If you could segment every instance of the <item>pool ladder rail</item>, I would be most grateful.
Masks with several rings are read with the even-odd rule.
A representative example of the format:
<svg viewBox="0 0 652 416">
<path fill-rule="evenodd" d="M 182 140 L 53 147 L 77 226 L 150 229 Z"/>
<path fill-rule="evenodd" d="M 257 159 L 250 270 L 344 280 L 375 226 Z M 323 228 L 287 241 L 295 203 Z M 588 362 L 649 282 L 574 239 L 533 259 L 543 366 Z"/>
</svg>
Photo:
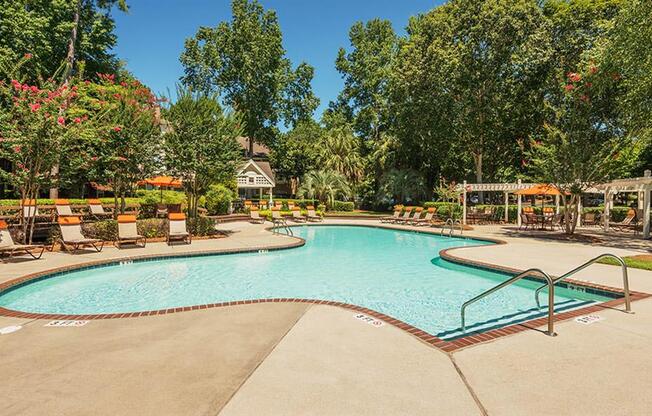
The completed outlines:
<svg viewBox="0 0 652 416">
<path fill-rule="evenodd" d="M 631 313 L 631 302 L 628 278 L 628 273 L 626 264 L 620 257 L 609 253 L 605 253 L 586 262 L 576 268 L 557 278 L 553 278 L 541 269 L 536 268 L 532 268 L 522 272 L 511 278 L 491 288 L 469 300 L 464 303 L 461 308 L 461 326 L 462 332 L 466 332 L 465 317 L 466 308 L 470 305 L 487 296 L 528 276 L 535 274 L 542 276 L 547 282 L 535 290 L 535 300 L 538 308 L 541 308 L 539 300 L 539 294 L 541 290 L 548 288 L 548 310 L 547 317 L 548 321 L 547 326 L 546 335 L 552 336 L 556 336 L 554 329 L 554 288 L 556 284 L 593 264 L 601 259 L 609 257 L 616 259 L 621 266 L 623 281 L 623 288 L 625 303 L 625 308 L 624 312 Z"/>
<path fill-rule="evenodd" d="M 292 229 L 288 225 L 286 220 L 281 218 L 276 218 L 274 219 L 273 220 L 273 229 L 272 227 L 273 234 L 285 235 L 294 236 Z M 283 229 L 285 230 L 285 234 L 281 233 L 279 229 Z"/>
<path fill-rule="evenodd" d="M 442 227 L 440 232 L 440 236 L 443 236 L 445 230 L 449 228 L 449 231 L 448 236 L 451 237 L 453 235 L 455 226 L 459 225 L 460 235 L 464 234 L 463 233 L 463 227 L 462 223 L 459 219 L 457 220 L 453 220 L 452 218 L 448 218 L 445 223 Z"/>
</svg>

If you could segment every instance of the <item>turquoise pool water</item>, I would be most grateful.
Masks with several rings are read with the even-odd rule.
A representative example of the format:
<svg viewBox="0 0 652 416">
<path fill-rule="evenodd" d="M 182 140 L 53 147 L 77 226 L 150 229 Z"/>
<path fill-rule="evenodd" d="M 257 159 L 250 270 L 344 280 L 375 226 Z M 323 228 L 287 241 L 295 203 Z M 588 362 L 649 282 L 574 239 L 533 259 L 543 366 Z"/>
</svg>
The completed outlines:
<svg viewBox="0 0 652 416">
<path fill-rule="evenodd" d="M 387 314 L 445 339 L 459 336 L 459 310 L 463 302 L 506 279 L 506 275 L 453 264 L 438 258 L 439 251 L 445 248 L 490 244 L 481 241 L 367 227 L 327 226 L 307 227 L 294 227 L 295 235 L 306 238 L 306 245 L 299 248 L 267 252 L 168 259 L 102 267 L 71 272 L 28 284 L 0 295 L 0 305 L 15 310 L 44 313 L 86 314 L 132 312 L 237 300 L 264 298 L 303 298 L 339 301 L 362 306 Z M 533 293 L 537 282 L 522 281 L 482 300 L 467 309 L 467 332 L 497 327 L 543 315 L 546 309 L 536 310 Z M 576 308 L 607 299 L 573 290 L 558 288 L 555 301 L 557 310 Z"/>
</svg>

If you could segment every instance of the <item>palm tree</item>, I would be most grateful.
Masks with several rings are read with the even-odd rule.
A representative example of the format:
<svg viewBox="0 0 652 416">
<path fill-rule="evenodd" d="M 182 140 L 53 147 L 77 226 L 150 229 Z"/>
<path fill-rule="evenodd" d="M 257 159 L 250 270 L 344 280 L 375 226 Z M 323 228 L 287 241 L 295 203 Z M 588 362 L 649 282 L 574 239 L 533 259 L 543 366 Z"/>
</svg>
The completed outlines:
<svg viewBox="0 0 652 416">
<path fill-rule="evenodd" d="M 421 197 L 425 194 L 425 185 L 422 176 L 416 171 L 409 169 L 392 169 L 381 178 L 381 183 L 379 196 L 387 198 L 392 198 L 401 203 L 409 201 L 413 201 Z"/>
<path fill-rule="evenodd" d="M 298 191 L 299 197 L 316 199 L 320 202 L 331 206 L 337 197 L 347 198 L 350 194 L 351 190 L 344 176 L 337 172 L 324 170 L 314 171 L 309 172 L 304 176 L 302 184 Z"/>
<path fill-rule="evenodd" d="M 362 178 L 364 170 L 364 162 L 360 154 L 359 141 L 347 127 L 339 127 L 331 130 L 326 134 L 321 144 L 320 160 L 321 164 L 326 170 L 330 170 L 344 175 L 349 182 L 355 184 L 359 183 Z"/>
</svg>

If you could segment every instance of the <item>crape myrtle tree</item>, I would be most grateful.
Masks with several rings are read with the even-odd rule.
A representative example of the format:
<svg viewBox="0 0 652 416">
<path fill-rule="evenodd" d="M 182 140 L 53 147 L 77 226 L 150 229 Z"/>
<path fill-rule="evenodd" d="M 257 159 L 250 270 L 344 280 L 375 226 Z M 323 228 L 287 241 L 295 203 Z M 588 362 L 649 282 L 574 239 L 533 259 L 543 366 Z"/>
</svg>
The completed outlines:
<svg viewBox="0 0 652 416">
<path fill-rule="evenodd" d="M 562 193 L 562 199 L 564 203 L 564 220 L 566 234 L 574 234 L 579 212 L 579 202 L 583 192 L 595 185 L 615 178 L 630 170 L 637 159 L 641 143 L 625 133 L 617 121 L 617 105 L 613 97 L 617 96 L 622 87 L 618 75 L 604 70 L 592 59 L 582 66 L 583 71 L 568 73 L 558 80 L 559 93 L 548 98 L 546 120 L 543 131 L 539 134 L 533 135 L 531 150 L 527 164 L 534 178 L 538 181 L 551 184 Z"/>
<path fill-rule="evenodd" d="M 85 119 L 74 116 L 74 109 L 78 96 L 76 85 L 59 85 L 50 79 L 29 84 L 22 81 L 17 74 L 12 80 L 0 79 L 0 158 L 8 161 L 12 167 L 7 171 L 0 169 L 0 178 L 17 189 L 22 200 L 36 200 L 41 190 L 51 185 L 53 181 L 53 168 L 59 159 L 60 155 L 65 153 L 82 129 Z M 25 219 L 22 209 L 20 213 L 24 241 L 31 243 L 35 216 Z M 26 56 L 12 69 L 2 71 L 6 73 L 20 73 L 20 68 L 30 57 Z"/>
<path fill-rule="evenodd" d="M 191 88 L 178 88 L 177 89 L 177 99 L 165 113 L 166 121 L 170 124 L 165 136 L 165 164 L 173 175 L 181 179 L 187 196 L 189 217 L 197 217 L 199 198 L 206 193 L 213 184 L 234 182 L 237 166 L 241 160 L 241 151 L 236 139 L 241 135 L 244 128 L 240 114 L 224 113 L 219 103 L 218 97 L 214 93 L 193 92 Z"/>
<path fill-rule="evenodd" d="M 88 174 L 91 179 L 108 185 L 112 188 L 114 195 L 115 212 L 124 213 L 126 206 L 125 197 L 133 192 L 137 183 L 154 174 L 161 160 L 160 143 L 161 133 L 159 111 L 159 105 L 156 98 L 149 89 L 136 80 L 116 82 L 113 74 L 98 74 L 100 83 L 84 83 L 79 87 L 83 100 L 83 112 L 87 112 L 93 120 L 94 133 L 88 140 L 83 151 L 79 151 L 71 157 L 88 157 Z"/>
<path fill-rule="evenodd" d="M 216 27 L 201 27 L 195 36 L 186 40 L 185 49 L 180 58 L 185 71 L 181 82 L 195 91 L 218 93 L 225 104 L 241 114 L 244 122 L 244 132 L 250 139 L 249 154 L 253 154 L 254 140 L 272 147 L 276 134 L 276 125 L 282 121 L 288 126 L 293 126 L 299 121 L 310 117 L 319 103 L 310 86 L 314 68 L 303 62 L 294 71 L 282 45 L 282 35 L 275 12 L 265 10 L 257 0 L 232 0 L 232 21 L 219 23 Z"/>
</svg>

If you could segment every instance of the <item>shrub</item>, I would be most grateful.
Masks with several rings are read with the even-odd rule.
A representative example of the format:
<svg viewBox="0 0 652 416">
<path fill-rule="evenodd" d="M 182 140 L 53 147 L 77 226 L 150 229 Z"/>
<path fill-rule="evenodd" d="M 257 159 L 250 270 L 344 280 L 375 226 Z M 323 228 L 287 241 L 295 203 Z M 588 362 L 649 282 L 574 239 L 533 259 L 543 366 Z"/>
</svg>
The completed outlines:
<svg viewBox="0 0 652 416">
<path fill-rule="evenodd" d="M 232 202 L 235 198 L 235 194 L 232 190 L 221 184 L 211 185 L 211 186 L 205 197 L 205 206 L 210 215 L 227 214 Z"/>
<path fill-rule="evenodd" d="M 188 232 L 195 236 L 207 236 L 216 234 L 217 232 L 215 228 L 215 222 L 213 219 L 205 217 L 198 217 L 194 218 L 187 218 L 187 226 Z"/>
<path fill-rule="evenodd" d="M 354 202 L 350 201 L 337 201 L 337 200 L 333 202 L 331 209 L 334 211 L 343 211 L 348 212 L 353 211 L 355 207 Z"/>
<path fill-rule="evenodd" d="M 150 219 L 145 219 L 137 221 L 137 229 L 139 234 L 147 238 L 165 237 L 167 232 L 167 221 L 163 219 L 152 218 Z"/>
<path fill-rule="evenodd" d="M 104 220 L 91 223 L 86 223 L 82 224 L 82 229 L 85 236 L 89 238 L 93 238 L 100 239 L 106 241 L 113 241 L 117 239 L 118 233 L 118 225 L 117 221 L 113 220 Z M 57 231 L 58 231 L 58 227 L 54 227 Z"/>
</svg>

